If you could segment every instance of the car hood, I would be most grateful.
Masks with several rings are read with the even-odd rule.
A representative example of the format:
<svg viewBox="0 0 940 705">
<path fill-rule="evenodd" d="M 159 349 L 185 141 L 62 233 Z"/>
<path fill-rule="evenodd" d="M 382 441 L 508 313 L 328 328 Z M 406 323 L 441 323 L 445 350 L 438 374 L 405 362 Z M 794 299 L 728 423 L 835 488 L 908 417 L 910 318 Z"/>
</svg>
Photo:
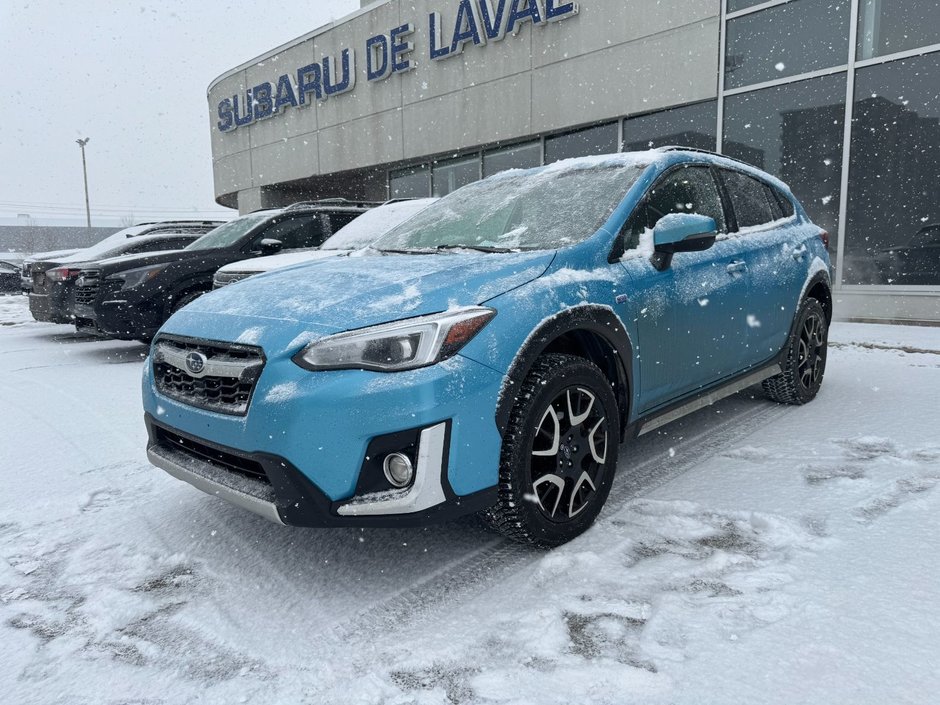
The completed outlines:
<svg viewBox="0 0 940 705">
<path fill-rule="evenodd" d="M 334 257 L 347 255 L 353 250 L 333 250 L 307 250 L 288 252 L 280 254 L 238 261 L 226 265 L 217 270 L 221 273 L 255 273 L 266 272 L 298 264 Z"/>
<path fill-rule="evenodd" d="M 219 250 L 182 250 L 171 250 L 140 254 L 126 255 L 100 260 L 94 263 L 96 267 L 100 268 L 104 276 L 137 268 L 155 265 L 209 257 L 215 254 Z"/>
<path fill-rule="evenodd" d="M 232 341 L 245 329 L 279 329 L 295 337 L 307 330 L 311 339 L 323 334 L 362 327 L 447 310 L 455 307 L 480 304 L 540 277 L 552 262 L 554 251 L 541 251 L 536 253 L 408 255 L 338 257 L 261 274 L 203 296 L 173 316 L 164 327 L 165 332 Z M 292 322 L 299 325 L 284 326 L 274 321 Z"/>
</svg>

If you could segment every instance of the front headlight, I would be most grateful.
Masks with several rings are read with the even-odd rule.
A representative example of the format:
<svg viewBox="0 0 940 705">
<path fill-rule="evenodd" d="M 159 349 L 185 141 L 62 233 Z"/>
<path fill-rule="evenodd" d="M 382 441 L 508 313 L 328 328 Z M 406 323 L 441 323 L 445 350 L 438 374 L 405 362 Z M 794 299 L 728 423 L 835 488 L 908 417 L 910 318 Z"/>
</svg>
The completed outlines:
<svg viewBox="0 0 940 705">
<path fill-rule="evenodd" d="M 298 365 L 310 370 L 328 370 L 357 369 L 387 372 L 410 370 L 435 364 L 452 357 L 478 333 L 496 314 L 495 310 L 482 307 L 469 307 L 380 325 L 326 337 L 310 344 L 293 358 Z"/>
<path fill-rule="evenodd" d="M 122 289 L 128 289 L 136 287 L 156 277 L 167 265 L 165 264 L 158 264 L 125 271 L 107 277 L 108 280 L 122 282 Z"/>
</svg>

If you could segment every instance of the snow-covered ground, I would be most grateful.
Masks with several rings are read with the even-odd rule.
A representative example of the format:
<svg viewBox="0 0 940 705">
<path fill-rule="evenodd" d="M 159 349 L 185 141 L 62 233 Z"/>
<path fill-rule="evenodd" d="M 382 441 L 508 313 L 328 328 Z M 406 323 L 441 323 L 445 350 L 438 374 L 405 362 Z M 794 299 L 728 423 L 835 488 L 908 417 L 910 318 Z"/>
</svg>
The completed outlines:
<svg viewBox="0 0 940 705">
<path fill-rule="evenodd" d="M 817 400 L 804 408 L 778 407 L 750 393 L 738 395 L 625 446 L 608 507 L 590 533 L 547 554 L 508 543 L 470 521 L 420 530 L 306 530 L 277 527 L 179 482 L 147 464 L 138 386 L 145 346 L 78 336 L 67 327 L 31 323 L 23 296 L 0 297 L 0 667 L 2 703 L 104 704 L 111 703 L 645 703 L 820 703 L 937 703 L 940 642 L 940 329 L 842 324 L 834 326 L 827 379 Z"/>
</svg>

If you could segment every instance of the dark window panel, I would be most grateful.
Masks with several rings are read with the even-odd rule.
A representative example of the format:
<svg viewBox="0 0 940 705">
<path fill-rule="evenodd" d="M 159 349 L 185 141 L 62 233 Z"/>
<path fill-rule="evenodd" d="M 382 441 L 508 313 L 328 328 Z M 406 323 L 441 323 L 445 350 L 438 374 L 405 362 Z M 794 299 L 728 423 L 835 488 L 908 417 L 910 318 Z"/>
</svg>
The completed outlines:
<svg viewBox="0 0 940 705">
<path fill-rule="evenodd" d="M 861 60 L 940 43 L 940 0 L 860 0 L 859 7 L 857 59 Z"/>
<path fill-rule="evenodd" d="M 330 233 L 334 234 L 357 218 L 360 213 L 334 212 L 327 215 L 330 225 Z"/>
<path fill-rule="evenodd" d="M 473 156 L 435 162 L 433 169 L 433 196 L 440 197 L 448 194 L 456 189 L 480 179 L 480 158 L 477 154 Z"/>
<path fill-rule="evenodd" d="M 486 152 L 483 156 L 483 170 L 484 176 L 488 176 L 511 169 L 526 169 L 541 166 L 541 142 L 531 142 L 524 144 L 516 145 Z"/>
<path fill-rule="evenodd" d="M 856 76 L 851 145 L 851 154 L 843 280 L 845 284 L 940 285 L 940 246 L 933 236 L 940 227 L 940 82 L 940 55 L 936 53 L 859 69 Z"/>
<path fill-rule="evenodd" d="M 551 137 L 545 139 L 545 163 L 547 164 L 564 159 L 578 157 L 614 153 L 618 151 L 618 123 L 609 123 Z"/>
<path fill-rule="evenodd" d="M 728 0 L 727 7 L 727 12 L 732 13 L 741 10 L 766 2 L 766 0 Z"/>
<path fill-rule="evenodd" d="M 765 196 L 769 202 L 772 213 L 773 219 L 776 220 L 783 218 L 784 216 L 780 203 L 774 189 L 770 186 L 764 183 Z"/>
<path fill-rule="evenodd" d="M 731 199 L 732 204 L 738 229 L 763 225 L 773 221 L 775 217 L 762 182 L 740 172 L 724 169 L 720 171 L 727 192 Z"/>
<path fill-rule="evenodd" d="M 846 64 L 848 52 L 849 2 L 845 0 L 792 0 L 794 1 L 728 21 L 725 66 L 725 88 L 731 89 Z"/>
<path fill-rule="evenodd" d="M 623 127 L 624 151 L 644 150 L 669 145 L 677 145 L 713 151 L 716 147 L 717 101 L 710 101 L 702 103 L 664 110 L 646 115 L 625 119 Z"/>
<path fill-rule="evenodd" d="M 814 221 L 831 234 L 831 252 L 835 252 L 839 221 L 845 105 L 846 75 L 837 74 L 733 96 L 725 101 L 723 151 L 730 156 L 740 159 L 765 170 L 786 182 Z"/>
<path fill-rule="evenodd" d="M 421 165 L 391 172 L 389 178 L 389 192 L 391 198 L 425 198 L 431 195 L 430 168 L 426 165 Z"/>
</svg>

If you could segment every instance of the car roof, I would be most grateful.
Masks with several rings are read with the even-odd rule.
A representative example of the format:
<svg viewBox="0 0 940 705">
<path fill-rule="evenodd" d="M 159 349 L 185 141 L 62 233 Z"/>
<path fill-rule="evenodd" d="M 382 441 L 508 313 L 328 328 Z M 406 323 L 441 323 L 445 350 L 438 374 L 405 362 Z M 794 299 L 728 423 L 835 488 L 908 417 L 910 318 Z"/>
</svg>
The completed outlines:
<svg viewBox="0 0 940 705">
<path fill-rule="evenodd" d="M 504 171 L 488 178 L 497 179 L 520 174 L 538 175 L 605 167 L 626 167 L 630 166 L 645 167 L 656 166 L 660 170 L 664 170 L 673 165 L 684 163 L 708 164 L 745 172 L 774 186 L 792 196 L 789 186 L 774 176 L 746 162 L 710 151 L 690 147 L 674 146 L 666 146 L 644 151 L 632 151 L 601 155 L 571 158 L 545 165 L 523 170 L 517 169 Z"/>
</svg>

